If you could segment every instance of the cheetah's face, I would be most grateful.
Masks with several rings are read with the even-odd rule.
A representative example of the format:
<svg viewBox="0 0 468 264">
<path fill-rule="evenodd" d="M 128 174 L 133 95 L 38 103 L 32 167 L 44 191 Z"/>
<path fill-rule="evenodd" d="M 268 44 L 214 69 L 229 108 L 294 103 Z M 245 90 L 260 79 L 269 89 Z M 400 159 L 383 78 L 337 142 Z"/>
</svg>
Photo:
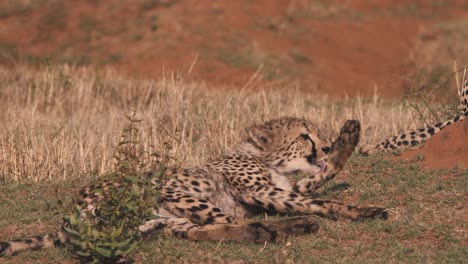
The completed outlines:
<svg viewBox="0 0 468 264">
<path fill-rule="evenodd" d="M 248 131 L 249 136 L 246 143 L 249 145 L 249 149 L 265 160 L 266 163 L 273 169 L 282 174 L 290 174 L 301 171 L 309 175 L 312 175 L 326 170 L 326 158 L 327 154 L 330 149 L 328 144 L 318 136 L 316 127 L 310 122 L 304 119 L 292 118 L 283 118 L 270 121 L 262 125 L 252 127 Z"/>
</svg>

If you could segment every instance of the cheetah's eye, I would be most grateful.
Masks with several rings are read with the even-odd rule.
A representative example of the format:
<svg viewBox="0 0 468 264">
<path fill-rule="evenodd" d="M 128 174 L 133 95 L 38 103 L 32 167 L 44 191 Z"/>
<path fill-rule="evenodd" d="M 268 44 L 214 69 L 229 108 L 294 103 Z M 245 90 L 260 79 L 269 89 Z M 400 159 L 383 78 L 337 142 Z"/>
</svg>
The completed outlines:
<svg viewBox="0 0 468 264">
<path fill-rule="evenodd" d="M 301 134 L 301 137 L 305 140 L 311 140 L 310 136 L 307 134 Z"/>
<path fill-rule="evenodd" d="M 328 154 L 330 151 L 330 147 L 326 146 L 324 147 L 322 147 L 322 151 L 326 154 Z"/>
</svg>

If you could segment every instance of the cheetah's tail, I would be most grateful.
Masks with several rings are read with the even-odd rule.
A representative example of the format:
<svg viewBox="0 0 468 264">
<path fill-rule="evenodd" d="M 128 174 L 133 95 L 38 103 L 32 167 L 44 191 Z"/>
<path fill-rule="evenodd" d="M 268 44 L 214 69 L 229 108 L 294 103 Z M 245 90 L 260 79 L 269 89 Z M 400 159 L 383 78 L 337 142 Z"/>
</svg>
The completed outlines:
<svg viewBox="0 0 468 264">
<path fill-rule="evenodd" d="M 69 241 L 69 237 L 62 231 L 58 231 L 57 233 L 35 236 L 31 238 L 27 239 L 21 239 L 10 241 L 0 241 L 0 257 L 6 257 L 14 255 L 24 251 L 34 250 L 38 250 L 43 248 L 47 248 L 54 247 L 65 244 Z"/>
</svg>

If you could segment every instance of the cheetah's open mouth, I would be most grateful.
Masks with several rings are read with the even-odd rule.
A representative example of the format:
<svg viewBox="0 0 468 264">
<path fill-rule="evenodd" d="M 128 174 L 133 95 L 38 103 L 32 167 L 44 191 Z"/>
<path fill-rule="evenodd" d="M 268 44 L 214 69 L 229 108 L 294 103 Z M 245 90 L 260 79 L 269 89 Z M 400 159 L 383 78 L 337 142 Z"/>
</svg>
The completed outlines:
<svg viewBox="0 0 468 264">
<path fill-rule="evenodd" d="M 327 167 L 326 160 L 320 160 L 322 161 L 318 161 L 317 164 L 320 168 L 319 174 L 321 172 L 324 172 L 325 171 Z"/>
</svg>

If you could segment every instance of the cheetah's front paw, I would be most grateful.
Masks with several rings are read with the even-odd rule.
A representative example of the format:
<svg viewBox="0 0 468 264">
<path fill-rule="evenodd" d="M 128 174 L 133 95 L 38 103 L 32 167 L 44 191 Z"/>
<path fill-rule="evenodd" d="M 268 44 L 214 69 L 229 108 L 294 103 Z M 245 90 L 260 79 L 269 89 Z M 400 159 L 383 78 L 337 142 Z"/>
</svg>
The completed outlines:
<svg viewBox="0 0 468 264">
<path fill-rule="evenodd" d="M 348 159 L 356 147 L 359 141 L 360 133 L 360 125 L 359 121 L 355 120 L 347 120 L 343 127 L 341 128 L 339 137 L 334 141 L 332 145 L 331 150 L 328 156 L 329 163 L 337 169 L 342 169 L 345 163 Z"/>
</svg>

